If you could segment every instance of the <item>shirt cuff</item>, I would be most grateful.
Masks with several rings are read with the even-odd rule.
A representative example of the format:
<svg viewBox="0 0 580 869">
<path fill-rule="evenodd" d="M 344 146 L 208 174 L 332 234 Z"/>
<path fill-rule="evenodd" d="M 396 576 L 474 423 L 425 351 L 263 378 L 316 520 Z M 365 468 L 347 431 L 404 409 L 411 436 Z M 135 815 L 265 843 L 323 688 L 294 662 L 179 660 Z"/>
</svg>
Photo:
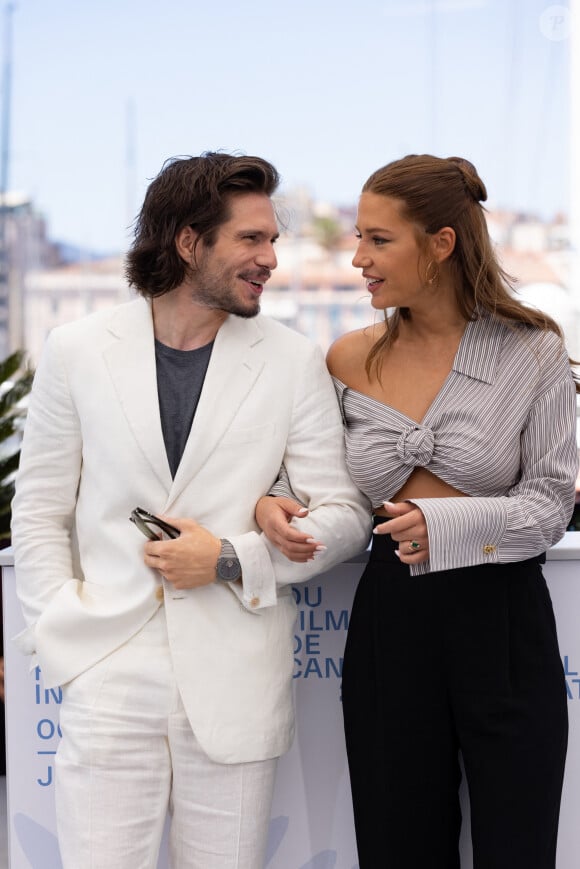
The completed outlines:
<svg viewBox="0 0 580 869">
<path fill-rule="evenodd" d="M 429 542 L 429 571 L 439 571 L 481 564 L 498 562 L 500 544 L 506 529 L 508 520 L 507 498 L 446 498 L 408 499 L 423 512 L 427 526 Z"/>
<path fill-rule="evenodd" d="M 242 568 L 242 583 L 231 583 L 231 588 L 245 608 L 252 612 L 258 613 L 263 608 L 276 605 L 277 601 L 276 581 L 273 566 L 267 549 L 260 535 L 255 532 L 250 532 L 236 536 L 229 535 L 227 538 L 234 547 Z"/>
</svg>

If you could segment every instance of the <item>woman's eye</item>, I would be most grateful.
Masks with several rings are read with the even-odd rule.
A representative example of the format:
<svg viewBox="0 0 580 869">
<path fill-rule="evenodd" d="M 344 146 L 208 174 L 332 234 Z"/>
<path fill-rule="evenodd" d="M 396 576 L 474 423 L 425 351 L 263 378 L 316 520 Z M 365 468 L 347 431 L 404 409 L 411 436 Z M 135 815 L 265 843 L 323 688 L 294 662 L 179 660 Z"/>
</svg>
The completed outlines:
<svg viewBox="0 0 580 869">
<path fill-rule="evenodd" d="M 380 237 L 373 237 L 373 241 L 376 246 L 380 246 L 384 244 L 388 243 L 388 240 Z"/>
</svg>

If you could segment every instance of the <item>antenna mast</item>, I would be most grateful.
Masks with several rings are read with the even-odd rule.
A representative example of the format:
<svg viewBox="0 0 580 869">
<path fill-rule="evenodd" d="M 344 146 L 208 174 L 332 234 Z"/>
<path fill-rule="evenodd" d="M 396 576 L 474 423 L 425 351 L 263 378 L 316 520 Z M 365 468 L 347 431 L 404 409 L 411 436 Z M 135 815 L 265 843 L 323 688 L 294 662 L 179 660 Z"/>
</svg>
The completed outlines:
<svg viewBox="0 0 580 869">
<path fill-rule="evenodd" d="M 9 180 L 10 150 L 11 90 L 12 66 L 12 16 L 14 9 L 14 3 L 8 2 L 5 7 L 4 58 L 2 78 L 2 122 L 0 156 L 0 357 L 4 358 L 9 352 L 10 275 L 9 251 L 7 241 L 7 228 L 8 206 L 6 199 Z"/>
</svg>

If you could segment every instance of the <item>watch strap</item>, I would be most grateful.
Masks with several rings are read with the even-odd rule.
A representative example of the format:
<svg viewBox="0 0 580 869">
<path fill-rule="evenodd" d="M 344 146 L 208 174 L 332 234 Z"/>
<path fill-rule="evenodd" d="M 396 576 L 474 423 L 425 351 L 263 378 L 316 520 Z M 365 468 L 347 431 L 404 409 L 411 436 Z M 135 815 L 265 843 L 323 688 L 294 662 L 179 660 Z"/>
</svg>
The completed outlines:
<svg viewBox="0 0 580 869">
<path fill-rule="evenodd" d="M 242 572 L 240 563 L 235 549 L 231 542 L 224 538 L 220 538 L 221 548 L 216 567 L 216 574 L 218 579 L 228 582 L 233 582 L 240 578 Z"/>
</svg>

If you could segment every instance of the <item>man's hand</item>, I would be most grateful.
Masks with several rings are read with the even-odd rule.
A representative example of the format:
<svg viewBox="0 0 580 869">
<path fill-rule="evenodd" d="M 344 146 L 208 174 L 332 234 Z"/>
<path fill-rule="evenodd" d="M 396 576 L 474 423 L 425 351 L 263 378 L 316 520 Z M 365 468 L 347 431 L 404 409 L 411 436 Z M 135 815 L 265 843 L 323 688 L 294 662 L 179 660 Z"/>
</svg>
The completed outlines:
<svg viewBox="0 0 580 869">
<path fill-rule="evenodd" d="M 177 589 L 191 589 L 212 583 L 216 578 L 216 566 L 221 547 L 220 540 L 192 519 L 179 519 L 163 516 L 164 520 L 175 526 L 181 532 L 177 539 L 146 542 L 144 549 L 145 553 L 144 559 L 145 564 L 159 571 L 165 579 Z"/>
<path fill-rule="evenodd" d="M 295 528 L 290 522 L 293 517 L 303 518 L 308 514 L 308 510 L 290 498 L 280 497 L 264 496 L 257 503 L 255 513 L 256 521 L 268 538 L 290 561 L 301 563 L 313 560 L 318 552 L 323 551 L 327 548 L 321 543 Z"/>
<path fill-rule="evenodd" d="M 429 543 L 427 526 L 422 511 L 412 503 L 406 502 L 384 502 L 384 508 L 391 518 L 375 527 L 373 534 L 390 534 L 392 538 L 399 543 L 398 554 L 401 562 L 412 565 L 424 562 L 429 559 Z"/>
</svg>

